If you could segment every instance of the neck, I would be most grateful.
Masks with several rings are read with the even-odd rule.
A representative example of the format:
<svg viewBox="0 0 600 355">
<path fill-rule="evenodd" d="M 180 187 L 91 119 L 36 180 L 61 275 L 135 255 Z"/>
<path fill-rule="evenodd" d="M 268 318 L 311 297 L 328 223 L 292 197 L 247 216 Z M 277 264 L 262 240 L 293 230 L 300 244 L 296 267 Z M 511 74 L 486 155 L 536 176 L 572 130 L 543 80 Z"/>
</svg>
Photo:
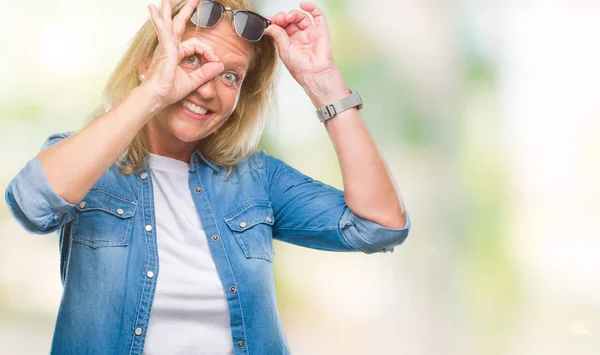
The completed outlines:
<svg viewBox="0 0 600 355">
<path fill-rule="evenodd" d="M 147 134 L 149 153 L 167 157 L 189 163 L 190 157 L 197 145 L 197 142 L 185 142 L 180 140 L 169 132 L 158 130 L 150 124 L 148 124 Z"/>
</svg>

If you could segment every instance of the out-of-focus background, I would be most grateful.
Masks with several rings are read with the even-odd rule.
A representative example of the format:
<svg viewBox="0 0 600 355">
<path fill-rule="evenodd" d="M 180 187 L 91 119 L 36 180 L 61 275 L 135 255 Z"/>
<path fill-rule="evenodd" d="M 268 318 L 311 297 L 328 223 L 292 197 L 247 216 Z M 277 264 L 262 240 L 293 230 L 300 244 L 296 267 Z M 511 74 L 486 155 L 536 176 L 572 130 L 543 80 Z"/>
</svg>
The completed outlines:
<svg viewBox="0 0 600 355">
<path fill-rule="evenodd" d="M 321 0 L 317 2 L 328 16 L 336 60 L 350 87 L 359 90 L 365 103 L 362 115 L 394 176 L 414 224 L 410 237 L 395 252 L 381 255 L 338 254 L 308 250 L 276 242 L 276 271 L 280 312 L 294 354 L 362 354 L 529 355 L 600 354 L 600 41 L 600 1 L 566 1 Z M 3 190 L 28 160 L 35 156 L 49 133 L 80 129 L 100 100 L 103 85 L 138 27 L 147 19 L 146 1 L 24 0 L 5 3 L 0 14 L 0 186 Z M 61 291 L 57 235 L 35 236 L 22 231 L 3 202 L 0 206 L 0 354 L 48 354 Z M 283 69 L 264 142 L 269 152 L 317 179 L 342 188 L 340 172 L 325 129 L 318 123 L 308 97 Z M 266 16 L 299 6 L 295 0 L 265 0 L 256 3 Z"/>
</svg>

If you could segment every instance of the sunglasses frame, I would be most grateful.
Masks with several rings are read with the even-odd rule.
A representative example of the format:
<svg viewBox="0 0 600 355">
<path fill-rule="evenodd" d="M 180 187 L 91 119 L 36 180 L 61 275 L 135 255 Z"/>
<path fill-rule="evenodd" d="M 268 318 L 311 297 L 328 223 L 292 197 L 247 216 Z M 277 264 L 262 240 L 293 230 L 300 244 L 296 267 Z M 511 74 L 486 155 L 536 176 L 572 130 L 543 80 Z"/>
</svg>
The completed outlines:
<svg viewBox="0 0 600 355">
<path fill-rule="evenodd" d="M 272 24 L 272 22 L 266 18 L 259 14 L 253 11 L 247 10 L 236 10 L 226 7 L 222 4 L 216 1 L 210 0 L 202 0 L 199 5 L 196 9 L 192 14 L 190 18 L 191 22 L 198 26 L 202 28 L 212 28 L 218 25 L 218 24 L 222 19 L 226 11 L 232 12 L 233 14 L 232 25 L 237 35 L 241 38 L 250 42 L 257 42 L 261 40 L 264 35 L 264 30 Z M 265 22 L 265 26 L 261 35 L 257 40 L 251 40 L 244 37 L 239 33 L 235 23 L 235 16 L 239 13 L 248 13 L 257 16 Z M 197 24 L 192 20 L 196 14 L 200 7 L 202 3 L 212 3 L 218 5 L 221 9 L 221 14 L 219 18 L 213 26 L 204 26 Z"/>
</svg>

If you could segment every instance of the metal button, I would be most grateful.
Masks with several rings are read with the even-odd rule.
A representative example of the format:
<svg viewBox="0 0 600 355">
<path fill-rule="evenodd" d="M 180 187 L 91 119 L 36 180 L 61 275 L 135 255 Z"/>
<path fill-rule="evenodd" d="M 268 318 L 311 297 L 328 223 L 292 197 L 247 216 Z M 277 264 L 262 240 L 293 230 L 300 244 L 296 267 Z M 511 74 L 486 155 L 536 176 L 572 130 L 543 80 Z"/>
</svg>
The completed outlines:
<svg viewBox="0 0 600 355">
<path fill-rule="evenodd" d="M 272 219 L 268 216 L 267 215 L 266 220 L 269 224 L 270 223 L 272 222 Z"/>
<path fill-rule="evenodd" d="M 148 178 L 148 174 L 145 172 L 144 171 L 141 175 L 141 177 L 144 181 L 145 180 Z"/>
<path fill-rule="evenodd" d="M 245 345 L 243 341 L 239 341 L 237 345 L 239 346 L 237 347 L 241 349 L 244 348 Z"/>
<path fill-rule="evenodd" d="M 117 209 L 117 214 L 122 215 L 124 214 L 124 211 L 121 209 Z"/>
<path fill-rule="evenodd" d="M 245 222 L 241 222 L 240 225 L 240 227 L 245 228 L 247 225 L 247 223 Z"/>
<path fill-rule="evenodd" d="M 146 276 L 149 278 L 153 278 L 154 276 L 154 272 L 150 270 L 151 271 L 147 271 Z"/>
<path fill-rule="evenodd" d="M 230 286 L 230 287 L 229 289 L 231 293 L 235 293 L 237 289 L 235 286 Z"/>
<path fill-rule="evenodd" d="M 85 201 L 81 201 L 79 205 L 80 208 L 83 209 L 86 207 L 86 203 Z"/>
<path fill-rule="evenodd" d="M 152 225 L 147 225 L 146 224 L 145 229 L 147 232 L 151 232 L 153 228 Z"/>
<path fill-rule="evenodd" d="M 136 333 L 134 334 L 138 336 L 142 335 L 143 331 L 142 328 L 138 328 L 140 327 L 136 328 L 134 332 Z M 239 347 L 239 344 L 238 345 Z"/>
<path fill-rule="evenodd" d="M 196 186 L 195 191 L 198 193 L 202 192 L 202 188 L 198 187 L 197 188 Z"/>
<path fill-rule="evenodd" d="M 219 240 L 219 236 L 215 234 L 215 235 L 212 236 L 212 240 L 214 241 L 218 241 Z"/>
</svg>

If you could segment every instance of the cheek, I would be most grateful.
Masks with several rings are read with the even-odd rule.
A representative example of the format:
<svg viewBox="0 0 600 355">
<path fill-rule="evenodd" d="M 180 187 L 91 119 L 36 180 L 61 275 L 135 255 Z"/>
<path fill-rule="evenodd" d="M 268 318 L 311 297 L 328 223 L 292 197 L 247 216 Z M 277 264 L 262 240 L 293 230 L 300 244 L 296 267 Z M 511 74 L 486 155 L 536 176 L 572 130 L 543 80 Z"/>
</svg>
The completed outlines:
<svg viewBox="0 0 600 355">
<path fill-rule="evenodd" d="M 168 127 L 169 125 L 177 115 L 177 111 L 178 107 L 176 105 L 178 104 L 173 104 L 163 109 L 163 110 L 158 117 L 163 126 Z"/>
<path fill-rule="evenodd" d="M 241 92 L 241 88 L 240 86 L 240 90 L 238 90 L 235 96 L 234 107 L 235 110 L 235 106 L 236 108 L 240 97 Z"/>
<path fill-rule="evenodd" d="M 241 87 L 235 88 L 229 87 L 221 89 L 223 90 L 220 96 L 222 112 L 228 116 L 232 114 L 235 109 L 239 100 L 241 91 Z"/>
</svg>

